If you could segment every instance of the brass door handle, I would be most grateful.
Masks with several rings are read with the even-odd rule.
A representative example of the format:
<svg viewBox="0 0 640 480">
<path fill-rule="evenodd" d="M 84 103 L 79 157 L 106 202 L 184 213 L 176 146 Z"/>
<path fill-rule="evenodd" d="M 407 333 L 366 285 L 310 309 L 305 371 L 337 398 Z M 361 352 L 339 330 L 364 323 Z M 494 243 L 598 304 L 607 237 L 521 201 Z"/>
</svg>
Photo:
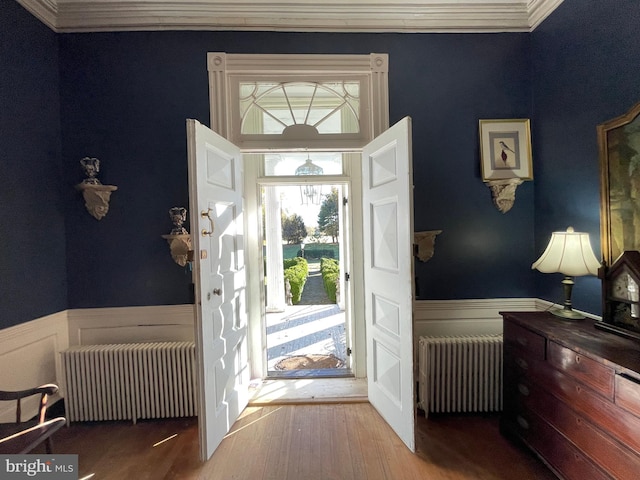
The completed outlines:
<svg viewBox="0 0 640 480">
<path fill-rule="evenodd" d="M 206 218 L 209 220 L 210 224 L 210 230 L 202 229 L 201 232 L 202 236 L 210 236 L 213 234 L 214 230 L 214 224 L 213 220 L 211 216 L 212 209 L 208 208 L 207 210 L 203 210 L 200 214 L 202 218 Z"/>
</svg>

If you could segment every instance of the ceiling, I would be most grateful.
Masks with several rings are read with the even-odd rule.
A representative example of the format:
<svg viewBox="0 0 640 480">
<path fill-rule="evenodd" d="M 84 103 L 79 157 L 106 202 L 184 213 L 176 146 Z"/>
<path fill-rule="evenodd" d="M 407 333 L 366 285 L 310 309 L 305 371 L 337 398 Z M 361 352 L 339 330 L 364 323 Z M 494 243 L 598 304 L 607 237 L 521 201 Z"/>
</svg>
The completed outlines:
<svg viewBox="0 0 640 480">
<path fill-rule="evenodd" d="M 55 32 L 84 32 L 150 30 L 214 30 L 370 32 L 531 32 L 564 0 L 275 0 L 35 0 L 16 0 Z"/>
</svg>

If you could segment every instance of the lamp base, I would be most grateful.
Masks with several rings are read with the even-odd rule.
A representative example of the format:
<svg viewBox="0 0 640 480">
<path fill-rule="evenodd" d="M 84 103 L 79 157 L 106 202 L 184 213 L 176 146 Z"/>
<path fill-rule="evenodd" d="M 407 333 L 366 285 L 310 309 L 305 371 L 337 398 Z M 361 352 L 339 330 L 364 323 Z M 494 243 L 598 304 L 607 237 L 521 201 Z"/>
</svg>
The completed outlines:
<svg viewBox="0 0 640 480">
<path fill-rule="evenodd" d="M 550 311 L 553 315 L 562 319 L 569 320 L 581 320 L 585 319 L 585 316 L 571 309 L 565 309 L 554 309 Z"/>
</svg>

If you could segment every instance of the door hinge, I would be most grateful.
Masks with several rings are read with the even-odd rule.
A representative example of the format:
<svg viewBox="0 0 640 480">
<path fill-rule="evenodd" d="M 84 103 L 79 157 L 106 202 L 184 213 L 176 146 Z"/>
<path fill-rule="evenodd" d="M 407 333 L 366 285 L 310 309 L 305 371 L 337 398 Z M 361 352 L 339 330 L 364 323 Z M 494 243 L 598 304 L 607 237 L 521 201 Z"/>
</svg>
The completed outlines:
<svg viewBox="0 0 640 480">
<path fill-rule="evenodd" d="M 343 206 L 346 206 L 348 203 L 348 199 L 347 197 L 343 197 L 343 202 L 342 200 Z"/>
<path fill-rule="evenodd" d="M 347 281 L 347 283 L 350 279 L 350 274 L 347 272 L 345 272 L 345 281 Z"/>
<path fill-rule="evenodd" d="M 347 356 L 351 356 L 352 354 L 352 350 L 351 348 L 347 348 L 346 352 L 347 354 Z"/>
</svg>

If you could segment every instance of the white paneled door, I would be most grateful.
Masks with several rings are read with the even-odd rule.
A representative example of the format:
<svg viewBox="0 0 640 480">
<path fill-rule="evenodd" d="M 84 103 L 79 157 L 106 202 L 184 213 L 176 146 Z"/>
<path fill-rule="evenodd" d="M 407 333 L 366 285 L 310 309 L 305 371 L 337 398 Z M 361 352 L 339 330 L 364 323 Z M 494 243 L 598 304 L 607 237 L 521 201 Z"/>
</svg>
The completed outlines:
<svg viewBox="0 0 640 480">
<path fill-rule="evenodd" d="M 190 227 L 194 252 L 193 273 L 195 290 L 196 344 L 198 359 L 199 418 L 200 454 L 203 461 L 211 456 L 247 404 L 249 379 L 244 254 L 242 186 L 242 156 L 238 148 L 195 120 L 188 119 L 187 126 L 190 208 Z"/>
<path fill-rule="evenodd" d="M 390 425 L 411 451 L 415 451 L 415 423 L 413 349 L 413 257 L 412 246 L 413 224 L 413 194 L 411 146 L 411 119 L 406 117 L 374 140 L 364 148 L 362 158 L 363 180 L 363 210 L 365 302 L 368 392 L 370 402 Z"/>
</svg>

